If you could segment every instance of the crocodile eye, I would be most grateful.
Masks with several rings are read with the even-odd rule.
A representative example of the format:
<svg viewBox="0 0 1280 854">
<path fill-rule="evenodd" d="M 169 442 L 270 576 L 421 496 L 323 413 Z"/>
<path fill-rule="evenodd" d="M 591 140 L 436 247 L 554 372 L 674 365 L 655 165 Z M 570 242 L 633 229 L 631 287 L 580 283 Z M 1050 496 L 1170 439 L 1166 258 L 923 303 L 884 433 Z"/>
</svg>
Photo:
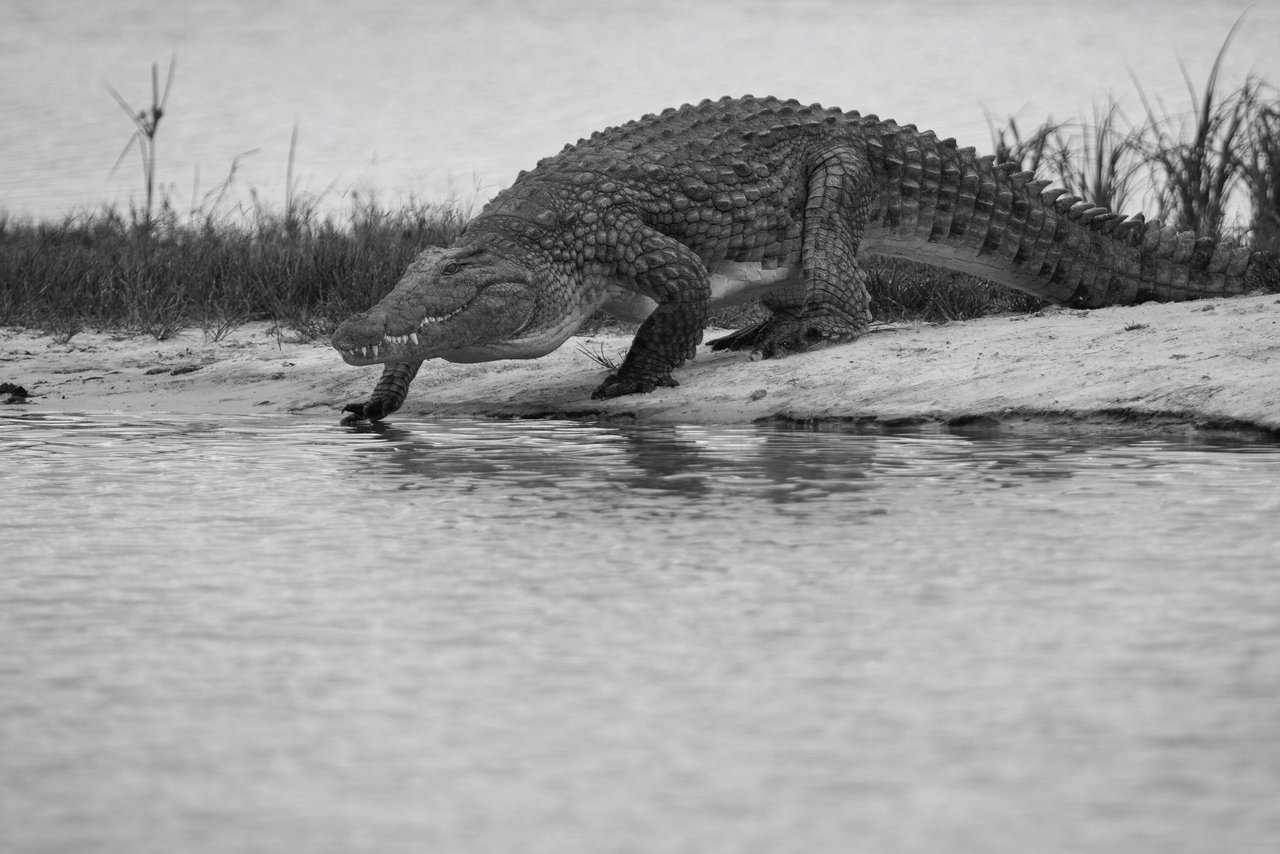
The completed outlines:
<svg viewBox="0 0 1280 854">
<path fill-rule="evenodd" d="M 446 275 L 451 275 L 459 271 L 459 264 L 454 261 L 450 261 L 442 268 L 442 273 Z"/>
</svg>

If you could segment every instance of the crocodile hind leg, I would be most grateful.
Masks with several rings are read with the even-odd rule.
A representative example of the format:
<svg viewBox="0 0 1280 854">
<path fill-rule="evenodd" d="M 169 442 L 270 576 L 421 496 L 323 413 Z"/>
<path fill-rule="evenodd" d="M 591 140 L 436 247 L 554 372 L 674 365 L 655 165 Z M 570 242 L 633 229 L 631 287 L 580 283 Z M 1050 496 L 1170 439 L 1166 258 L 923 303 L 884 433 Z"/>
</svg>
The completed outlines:
<svg viewBox="0 0 1280 854">
<path fill-rule="evenodd" d="M 342 411 L 348 413 L 340 422 L 346 426 L 365 420 L 373 422 L 379 421 L 400 408 L 404 401 L 411 383 L 422 364 L 421 360 L 416 362 L 394 362 L 386 364 L 372 394 L 368 400 L 362 403 L 347 404 Z"/>
<path fill-rule="evenodd" d="M 851 341 L 862 335 L 870 321 L 870 299 L 866 286 L 866 275 L 857 262 L 857 250 L 874 193 L 871 175 L 864 156 L 843 145 L 818 152 L 811 167 L 804 215 L 801 264 L 804 280 L 797 286 L 786 287 L 772 293 L 762 301 L 773 313 L 767 320 L 710 342 L 713 350 L 750 350 L 764 359 L 803 351 L 817 345 Z"/>
</svg>

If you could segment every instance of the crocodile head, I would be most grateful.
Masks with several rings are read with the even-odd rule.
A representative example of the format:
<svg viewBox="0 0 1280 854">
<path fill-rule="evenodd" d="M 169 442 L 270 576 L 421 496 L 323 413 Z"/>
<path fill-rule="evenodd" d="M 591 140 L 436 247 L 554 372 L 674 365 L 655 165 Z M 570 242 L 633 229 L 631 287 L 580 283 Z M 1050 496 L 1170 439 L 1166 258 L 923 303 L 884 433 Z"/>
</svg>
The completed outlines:
<svg viewBox="0 0 1280 854">
<path fill-rule="evenodd" d="M 331 342 L 348 364 L 363 365 L 387 362 L 415 362 L 437 357 L 456 362 L 476 362 L 510 358 L 533 358 L 550 352 L 566 339 L 556 329 L 540 330 L 533 321 L 541 313 L 534 269 L 482 242 L 445 249 L 433 248 L 420 253 L 391 292 L 375 306 L 346 320 L 335 332 Z"/>
</svg>

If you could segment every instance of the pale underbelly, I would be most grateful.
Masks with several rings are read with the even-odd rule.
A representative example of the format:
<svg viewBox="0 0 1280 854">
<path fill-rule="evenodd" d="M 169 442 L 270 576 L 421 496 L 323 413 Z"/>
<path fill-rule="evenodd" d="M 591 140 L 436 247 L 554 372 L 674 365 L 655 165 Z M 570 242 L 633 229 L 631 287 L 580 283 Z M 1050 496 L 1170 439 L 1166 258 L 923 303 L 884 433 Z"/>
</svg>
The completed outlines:
<svg viewBox="0 0 1280 854">
<path fill-rule="evenodd" d="M 710 270 L 711 305 L 715 306 L 743 302 L 760 298 L 784 286 L 790 281 L 800 282 L 799 268 L 780 268 L 766 269 L 754 262 L 721 262 Z M 623 320 L 640 321 L 647 317 L 656 306 L 657 302 L 618 283 L 610 283 L 606 288 L 607 297 L 601 306 L 603 310 Z"/>
</svg>

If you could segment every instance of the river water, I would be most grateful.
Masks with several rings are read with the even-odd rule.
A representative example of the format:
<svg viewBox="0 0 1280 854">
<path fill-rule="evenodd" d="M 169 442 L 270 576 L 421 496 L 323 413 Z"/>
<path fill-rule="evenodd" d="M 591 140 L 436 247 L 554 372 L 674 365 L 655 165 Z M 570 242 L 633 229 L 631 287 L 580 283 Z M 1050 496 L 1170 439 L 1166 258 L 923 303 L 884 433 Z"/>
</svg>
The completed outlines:
<svg viewBox="0 0 1280 854">
<path fill-rule="evenodd" d="M 758 427 L 618 426 L 557 422 L 398 421 L 383 431 L 353 430 L 293 417 L 201 418 L 99 413 L 0 417 L 0 848 L 6 852 L 647 852 L 1272 852 L 1280 840 L 1280 450 L 1274 445 L 1126 436 L 843 435 Z"/>
<path fill-rule="evenodd" d="M 1000 119 L 1017 114 L 1025 130 L 1047 119 L 1091 115 L 1091 105 L 1114 93 L 1135 121 L 1145 113 L 1129 74 L 1174 117 L 1192 109 L 1178 59 L 1199 88 L 1233 22 L 1248 8 L 1246 21 L 1227 56 L 1221 84 L 1234 89 L 1250 71 L 1280 83 L 1280 0 L 787 0 L 541 0 L 185 0 L 181 4 L 128 0 L 0 0 L 0 212 L 44 217 L 142 198 L 138 152 L 132 149 L 112 173 L 134 126 L 106 89 L 112 85 L 136 111 L 150 106 L 152 62 L 159 63 L 161 88 L 172 56 L 177 70 L 156 141 L 158 181 L 176 207 L 283 205 L 292 129 L 299 128 L 293 180 L 298 193 L 319 197 L 322 209 L 343 208 L 360 191 L 394 205 L 409 198 L 483 200 L 569 141 L 663 108 L 723 95 L 770 94 L 890 116 L 990 151 L 986 111 Z"/>
</svg>

